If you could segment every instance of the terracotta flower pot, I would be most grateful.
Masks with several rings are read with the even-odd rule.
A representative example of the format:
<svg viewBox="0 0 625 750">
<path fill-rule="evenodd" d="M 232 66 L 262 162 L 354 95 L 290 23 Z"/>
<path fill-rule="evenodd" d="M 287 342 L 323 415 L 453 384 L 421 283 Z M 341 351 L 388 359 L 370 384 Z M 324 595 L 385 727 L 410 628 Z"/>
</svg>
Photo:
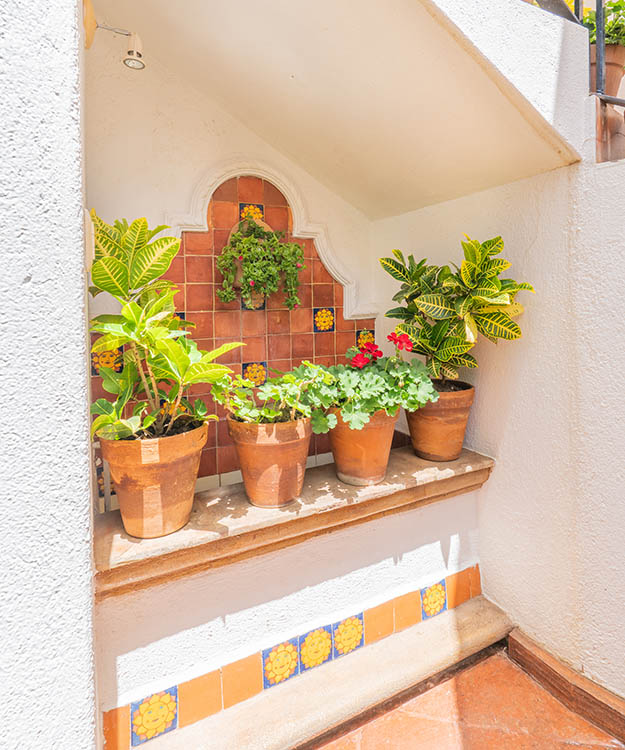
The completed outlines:
<svg viewBox="0 0 625 750">
<path fill-rule="evenodd" d="M 312 430 L 309 418 L 289 422 L 270 424 L 253 424 L 240 422 L 228 417 L 228 431 L 234 442 L 237 451 L 246 492 L 250 503 L 256 506 L 269 508 L 287 505 L 301 494 Z"/>
<path fill-rule="evenodd" d="M 617 97 L 621 81 L 625 73 L 625 46 L 614 44 L 610 44 L 605 46 L 606 61 L 605 94 Z M 596 91 L 596 44 L 590 45 L 590 91 Z"/>
<path fill-rule="evenodd" d="M 376 411 L 362 430 L 353 430 L 342 420 L 339 409 L 331 409 L 337 415 L 337 426 L 329 432 L 330 442 L 338 478 L 347 484 L 365 486 L 379 483 L 384 479 L 389 457 L 395 427 L 399 414 L 399 408 L 394 416 L 388 416 L 384 410 Z"/>
<path fill-rule="evenodd" d="M 202 449 L 207 439 L 207 425 L 173 436 L 143 440 L 100 440 L 103 459 L 109 463 L 111 476 L 118 499 L 123 525 L 128 534 L 141 538 L 151 538 L 164 536 L 180 529 L 188 522 L 192 509 L 195 487 Z"/>
<path fill-rule="evenodd" d="M 461 453 L 469 414 L 475 391 L 472 385 L 454 380 L 455 385 L 462 386 L 462 390 L 452 391 L 439 391 L 439 399 L 435 402 L 429 402 L 415 412 L 406 412 L 411 439 L 415 453 L 422 458 L 433 461 L 451 461 L 457 459 Z M 433 381 L 436 388 L 438 381 Z"/>
</svg>

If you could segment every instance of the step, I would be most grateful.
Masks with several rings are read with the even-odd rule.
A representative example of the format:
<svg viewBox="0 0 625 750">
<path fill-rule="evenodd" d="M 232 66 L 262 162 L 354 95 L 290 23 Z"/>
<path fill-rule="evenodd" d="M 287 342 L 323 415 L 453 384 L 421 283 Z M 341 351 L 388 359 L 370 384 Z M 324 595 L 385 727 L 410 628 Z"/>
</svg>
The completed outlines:
<svg viewBox="0 0 625 750">
<path fill-rule="evenodd" d="M 150 742 L 150 750 L 288 750 L 336 725 L 455 664 L 507 636 L 513 625 L 507 616 L 483 596 L 479 596 L 453 609 L 357 651 L 345 658 L 332 661 L 262 693 L 246 701 L 171 734 L 166 734 Z"/>
</svg>

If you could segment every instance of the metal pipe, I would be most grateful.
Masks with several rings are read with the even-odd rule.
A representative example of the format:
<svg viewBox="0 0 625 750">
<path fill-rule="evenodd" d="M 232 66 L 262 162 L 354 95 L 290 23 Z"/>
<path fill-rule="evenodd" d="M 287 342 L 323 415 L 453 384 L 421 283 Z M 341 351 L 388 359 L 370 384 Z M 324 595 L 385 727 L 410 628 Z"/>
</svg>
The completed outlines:
<svg viewBox="0 0 625 750">
<path fill-rule="evenodd" d="M 596 90 L 598 94 L 604 94 L 605 82 L 605 17 L 603 0 L 597 0 L 596 5 Z"/>
<path fill-rule="evenodd" d="M 583 4 L 583 0 L 575 0 L 574 5 L 574 11 L 576 16 L 579 21 L 582 21 L 583 17 L 583 13 L 584 9 Z"/>
<path fill-rule="evenodd" d="M 622 107 L 625 107 L 625 99 L 620 98 L 597 92 L 591 92 L 596 96 L 603 102 L 607 104 L 610 104 Z"/>
<path fill-rule="evenodd" d="M 129 36 L 133 33 L 131 31 L 97 23 L 97 28 L 114 33 Z"/>
</svg>

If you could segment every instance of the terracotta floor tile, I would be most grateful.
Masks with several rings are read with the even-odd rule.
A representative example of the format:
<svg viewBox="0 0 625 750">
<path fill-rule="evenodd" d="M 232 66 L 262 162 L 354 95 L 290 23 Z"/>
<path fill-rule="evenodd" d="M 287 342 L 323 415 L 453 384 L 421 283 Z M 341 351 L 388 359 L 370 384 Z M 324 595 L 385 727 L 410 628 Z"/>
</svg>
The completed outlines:
<svg viewBox="0 0 625 750">
<path fill-rule="evenodd" d="M 625 747 L 616 740 L 567 709 L 501 653 L 495 655 L 335 741 L 323 746 L 325 750 L 462 750 L 593 750 Z"/>
</svg>

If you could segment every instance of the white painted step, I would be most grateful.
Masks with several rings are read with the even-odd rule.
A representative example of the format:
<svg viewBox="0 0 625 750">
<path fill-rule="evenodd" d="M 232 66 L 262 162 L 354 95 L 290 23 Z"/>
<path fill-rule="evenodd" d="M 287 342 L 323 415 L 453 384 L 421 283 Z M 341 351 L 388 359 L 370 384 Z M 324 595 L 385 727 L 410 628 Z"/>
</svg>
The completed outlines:
<svg viewBox="0 0 625 750">
<path fill-rule="evenodd" d="M 290 750 L 303 742 L 441 671 L 503 638 L 511 631 L 513 624 L 499 608 L 480 595 L 454 609 L 308 672 L 195 724 L 150 741 L 150 750 Z"/>
</svg>

